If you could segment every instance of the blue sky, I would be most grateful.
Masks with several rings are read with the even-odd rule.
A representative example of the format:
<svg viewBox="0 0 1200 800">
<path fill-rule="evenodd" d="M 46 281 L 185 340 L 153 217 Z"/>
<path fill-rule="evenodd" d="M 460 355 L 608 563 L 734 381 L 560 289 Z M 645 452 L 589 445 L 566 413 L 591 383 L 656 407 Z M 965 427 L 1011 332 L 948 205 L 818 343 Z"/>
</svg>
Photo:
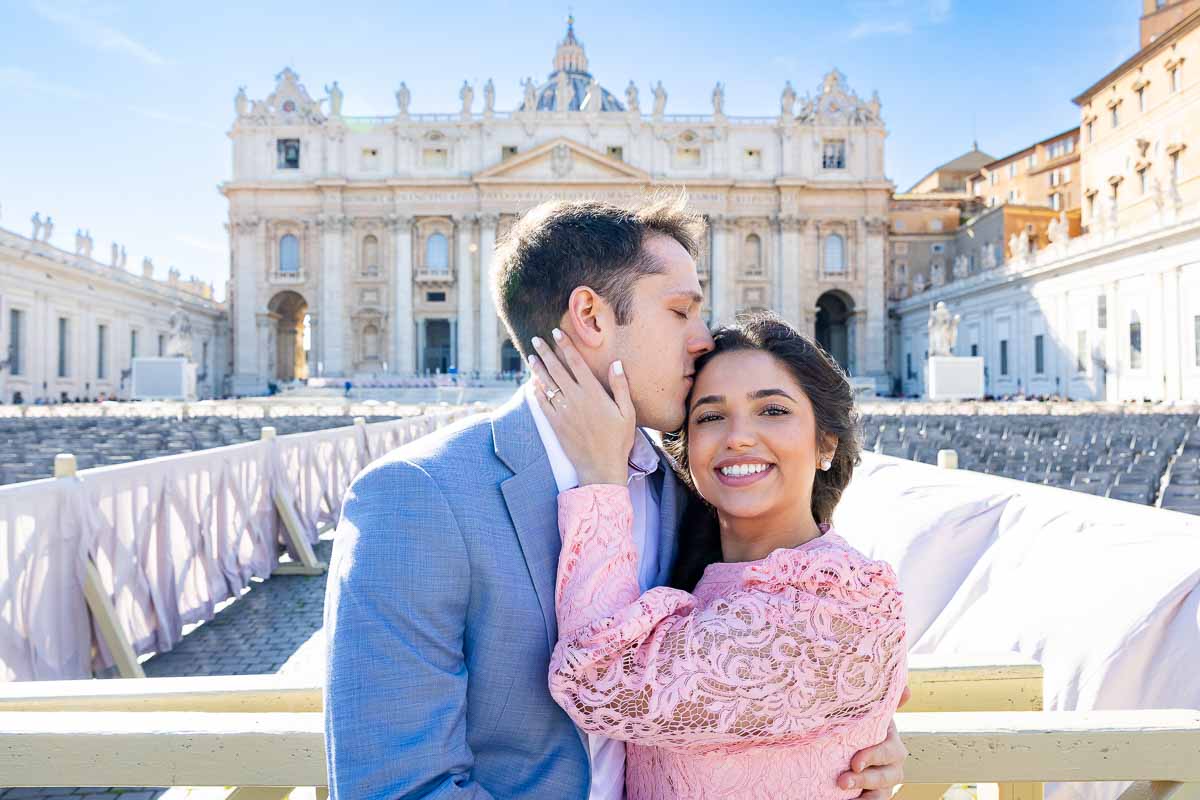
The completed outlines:
<svg viewBox="0 0 1200 800">
<path fill-rule="evenodd" d="M 713 83 L 725 82 L 727 114 L 776 114 L 783 82 L 790 79 L 801 95 L 815 88 L 828 68 L 836 65 L 863 98 L 878 89 L 888 127 L 887 173 L 902 191 L 935 165 L 966 151 L 976 137 L 982 149 L 998 157 L 1078 123 L 1074 96 L 1135 51 L 1141 0 L 988 0 L 851 0 L 847 2 L 618 2 L 431 3 L 297 0 L 259 3 L 75 2 L 68 0 L 0 0 L 0 226 L 28 235 L 34 210 L 55 218 L 54 242 L 70 250 L 76 227 L 89 228 L 104 259 L 113 240 L 126 244 L 132 270 L 149 254 L 163 276 L 170 265 L 215 283 L 221 297 L 228 272 L 224 200 L 215 187 L 229 176 L 229 130 L 235 91 L 243 83 L 252 99 L 267 95 L 280 68 L 291 64 L 315 97 L 335 78 L 344 91 L 346 115 L 394 113 L 393 89 L 404 79 L 411 90 L 413 112 L 453 111 L 461 81 L 495 80 L 500 110 L 519 105 L 523 77 L 545 78 L 570 9 L 597 79 L 619 95 L 632 77 L 648 97 L 651 81 L 663 80 L 670 113 L 708 113 Z"/>
</svg>

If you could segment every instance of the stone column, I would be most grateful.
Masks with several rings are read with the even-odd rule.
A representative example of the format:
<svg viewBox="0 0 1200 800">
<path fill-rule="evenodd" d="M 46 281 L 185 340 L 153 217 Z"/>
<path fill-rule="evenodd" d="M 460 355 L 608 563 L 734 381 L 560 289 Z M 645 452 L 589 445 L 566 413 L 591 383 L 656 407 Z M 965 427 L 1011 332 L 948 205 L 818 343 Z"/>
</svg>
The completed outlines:
<svg viewBox="0 0 1200 800">
<path fill-rule="evenodd" d="M 322 334 L 324 369 L 324 376 L 342 376 L 346 368 L 345 349 L 345 316 L 344 312 L 345 294 L 344 289 L 343 232 L 347 224 L 347 219 L 339 215 L 325 215 L 318 220 L 321 243 L 320 304 L 323 317 Z"/>
<path fill-rule="evenodd" d="M 388 219 L 392 234 L 392 246 L 394 257 L 393 283 L 394 289 L 394 308 L 392 358 L 393 372 L 406 376 L 415 372 L 412 316 L 413 311 L 412 216 L 394 215 Z"/>
<path fill-rule="evenodd" d="M 783 317 L 789 324 L 799 329 L 802 323 L 801 294 L 802 267 L 801 232 L 805 229 L 807 221 L 794 215 L 781 215 L 778 219 L 781 243 L 779 264 L 780 276 L 780 310 Z"/>
<path fill-rule="evenodd" d="M 874 378 L 878 391 L 886 391 L 888 380 L 885 343 L 886 329 L 885 251 L 886 243 L 887 219 L 870 219 L 859 228 L 866 234 L 860 263 L 865 271 L 865 294 L 866 302 L 865 331 L 861 324 L 858 330 L 859 356 L 857 366 L 859 373 Z"/>
<path fill-rule="evenodd" d="M 265 226 L 261 219 L 249 217 L 233 221 L 231 231 L 233 241 L 234 337 L 234 374 L 232 390 L 235 395 L 261 394 L 264 390 L 266 377 L 261 366 L 256 315 L 261 302 L 258 296 L 258 279 L 266 274 L 266 259 Z M 155 341 L 154 330 L 146 330 L 147 352 L 153 354 Z"/>
<path fill-rule="evenodd" d="M 713 247 L 710 262 L 710 275 L 712 298 L 713 320 L 714 325 L 726 324 L 733 321 L 735 309 L 731 302 L 733 297 L 735 273 L 734 267 L 729 258 L 729 235 L 730 223 L 729 218 L 721 215 L 711 217 Z"/>
<path fill-rule="evenodd" d="M 496 267 L 494 256 L 496 229 L 499 218 L 497 214 L 486 214 L 481 217 L 480 240 L 480 280 L 479 303 L 480 347 L 479 369 L 485 379 L 494 378 L 499 371 L 498 319 L 496 300 L 494 296 L 494 271 Z"/>
<path fill-rule="evenodd" d="M 455 216 L 456 232 L 456 244 L 454 251 L 456 268 L 457 312 L 455 362 L 459 375 L 468 375 L 477 369 L 475 325 L 475 289 L 477 280 L 474 268 L 474 254 L 471 249 L 475 224 L 478 215 Z"/>
</svg>

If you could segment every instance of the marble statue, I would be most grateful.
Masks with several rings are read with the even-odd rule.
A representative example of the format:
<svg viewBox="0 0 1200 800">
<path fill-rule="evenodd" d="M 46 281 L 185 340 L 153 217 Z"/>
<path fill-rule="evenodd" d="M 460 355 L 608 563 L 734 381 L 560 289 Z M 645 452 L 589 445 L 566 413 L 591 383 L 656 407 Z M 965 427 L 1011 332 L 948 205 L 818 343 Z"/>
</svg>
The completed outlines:
<svg viewBox="0 0 1200 800">
<path fill-rule="evenodd" d="M 411 98 L 411 94 L 405 82 L 402 81 L 395 94 L 399 116 L 407 116 Z"/>
<path fill-rule="evenodd" d="M 968 278 L 970 261 L 968 255 L 964 254 L 960 254 L 954 257 L 952 272 L 955 278 Z"/>
<path fill-rule="evenodd" d="M 90 230 L 84 232 L 82 240 L 82 255 L 91 260 L 94 246 L 94 241 L 90 232 Z"/>
<path fill-rule="evenodd" d="M 930 315 L 927 323 L 929 343 L 929 356 L 951 356 L 957 339 L 957 330 L 961 317 L 957 314 L 951 315 L 944 301 L 939 301 L 930 311 Z"/>
<path fill-rule="evenodd" d="M 495 98 L 495 89 L 493 81 L 490 77 L 485 84 L 483 91 L 484 93 L 484 113 L 490 114 L 494 112 Z"/>
<path fill-rule="evenodd" d="M 714 116 L 723 116 L 724 92 L 723 83 L 719 82 L 715 86 L 711 94 Z"/>
<path fill-rule="evenodd" d="M 1019 247 L 1020 245 L 1021 258 L 1024 259 L 1031 255 L 1031 241 L 1028 229 L 1022 229 L 1019 236 Z"/>
<path fill-rule="evenodd" d="M 787 81 L 781 96 L 781 114 L 783 117 L 790 118 L 794 116 L 794 109 L 797 98 L 797 95 L 789 80 Z"/>
<path fill-rule="evenodd" d="M 120 249 L 117 243 L 113 242 L 111 246 L 111 266 L 115 268 L 119 266 Z"/>
<path fill-rule="evenodd" d="M 555 102 L 555 111 L 569 111 L 572 103 L 575 98 L 575 91 L 573 82 L 571 81 L 565 71 L 559 71 L 556 81 Z"/>
<path fill-rule="evenodd" d="M 54 225 L 53 218 L 48 215 L 44 223 L 43 228 L 42 241 L 49 242 L 54 230 Z"/>
<path fill-rule="evenodd" d="M 881 122 L 881 102 L 877 89 L 872 93 L 872 97 L 866 107 L 869 122 Z"/>
<path fill-rule="evenodd" d="M 122 269 L 125 269 L 127 264 L 127 255 L 125 247 L 122 245 L 120 249 L 119 267 Z"/>
<path fill-rule="evenodd" d="M 463 84 L 460 90 L 459 96 L 462 103 L 461 112 L 463 116 L 470 116 L 472 112 L 472 108 L 474 96 L 474 91 L 468 81 L 464 80 Z"/>
<path fill-rule="evenodd" d="M 77 228 L 74 237 L 74 253 L 78 255 L 82 254 L 83 248 L 83 234 L 81 230 Z"/>
<path fill-rule="evenodd" d="M 169 336 L 165 355 L 182 357 L 191 362 L 192 356 L 192 326 L 189 316 L 178 306 L 172 313 L 169 319 Z"/>
<path fill-rule="evenodd" d="M 343 98 L 343 93 L 336 80 L 332 84 L 332 86 L 328 85 L 324 87 L 329 96 L 330 108 L 330 117 L 341 117 Z"/>
<path fill-rule="evenodd" d="M 43 223 L 40 216 L 40 213 L 35 212 L 31 218 L 31 220 L 33 227 L 32 238 L 35 242 L 39 240 Z"/>
<path fill-rule="evenodd" d="M 636 112 L 640 111 L 639 103 L 638 90 L 636 85 L 632 79 L 631 79 L 625 91 L 628 110 L 632 112 Z"/>
<path fill-rule="evenodd" d="M 249 110 L 249 102 L 245 90 L 245 86 L 240 86 L 235 99 L 235 110 L 238 118 L 246 116 Z"/>
<path fill-rule="evenodd" d="M 537 88 L 532 77 L 528 77 L 522 84 L 524 88 L 524 99 L 523 110 L 531 112 L 537 110 Z"/>
<path fill-rule="evenodd" d="M 142 273 L 144 277 L 151 278 L 153 277 L 154 270 L 154 266 L 151 258 L 147 256 L 143 258 L 142 265 Z"/>
<path fill-rule="evenodd" d="M 1014 233 L 1010 236 L 1008 244 L 1010 261 L 1011 260 L 1015 261 L 1023 259 L 1023 255 L 1021 252 L 1021 246 L 1020 239 L 1017 233 Z"/>
<path fill-rule="evenodd" d="M 659 80 L 653 90 L 654 98 L 654 103 L 653 112 L 654 116 L 661 116 L 664 114 L 667 101 L 667 93 L 662 84 L 661 80 Z"/>
<path fill-rule="evenodd" d="M 1047 236 L 1050 243 L 1055 244 L 1065 243 L 1069 238 L 1069 225 L 1064 209 L 1057 218 L 1052 219 L 1047 228 Z"/>
</svg>

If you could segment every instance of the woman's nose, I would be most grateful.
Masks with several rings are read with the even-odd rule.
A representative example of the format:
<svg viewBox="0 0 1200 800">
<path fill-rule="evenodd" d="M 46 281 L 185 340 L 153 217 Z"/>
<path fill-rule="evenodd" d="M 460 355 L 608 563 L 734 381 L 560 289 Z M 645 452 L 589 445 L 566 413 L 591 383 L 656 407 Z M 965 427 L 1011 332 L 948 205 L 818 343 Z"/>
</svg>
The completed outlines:
<svg viewBox="0 0 1200 800">
<path fill-rule="evenodd" d="M 745 420 L 735 417 L 731 417 L 727 425 L 726 436 L 726 448 L 739 450 L 753 446 L 756 442 L 752 426 Z"/>
</svg>

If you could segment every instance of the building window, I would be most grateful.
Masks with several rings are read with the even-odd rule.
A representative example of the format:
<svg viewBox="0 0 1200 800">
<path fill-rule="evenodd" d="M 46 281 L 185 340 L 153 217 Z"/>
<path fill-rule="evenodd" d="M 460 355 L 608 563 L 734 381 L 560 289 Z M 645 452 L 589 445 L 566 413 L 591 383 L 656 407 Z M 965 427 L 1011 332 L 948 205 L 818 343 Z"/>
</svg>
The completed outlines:
<svg viewBox="0 0 1200 800">
<path fill-rule="evenodd" d="M 138 332 L 135 328 L 130 331 L 130 357 L 131 361 L 138 356 Z"/>
<path fill-rule="evenodd" d="M 441 233 L 432 233 L 426 241 L 425 262 L 425 269 L 430 272 L 440 272 L 444 273 L 449 271 L 449 243 L 447 237 Z"/>
<path fill-rule="evenodd" d="M 979 350 L 979 346 L 976 342 L 970 345 L 970 355 L 977 358 Z"/>
<path fill-rule="evenodd" d="M 1139 112 L 1145 112 L 1145 91 L 1144 86 L 1136 90 L 1138 100 L 1138 104 Z"/>
<path fill-rule="evenodd" d="M 58 317 L 58 344 L 57 377 L 64 378 L 68 376 L 69 364 L 69 320 L 64 317 Z"/>
<path fill-rule="evenodd" d="M 1034 336 L 1035 374 L 1044 374 L 1044 335 L 1040 334 Z"/>
<path fill-rule="evenodd" d="M 379 360 L 379 343 L 380 335 L 379 328 L 373 324 L 367 324 L 363 330 L 362 339 L 363 360 Z"/>
<path fill-rule="evenodd" d="M 1137 171 L 1139 183 L 1139 193 L 1143 195 L 1146 193 L 1147 187 L 1147 175 L 1148 169 L 1144 168 Z"/>
<path fill-rule="evenodd" d="M 442 291 L 432 291 L 426 293 L 426 302 L 433 303 L 440 303 L 446 301 L 446 292 Z"/>
<path fill-rule="evenodd" d="M 278 139 L 277 144 L 278 169 L 299 169 L 300 165 L 300 139 Z"/>
<path fill-rule="evenodd" d="M 200 365 L 202 374 L 207 371 L 207 367 L 209 351 L 209 343 L 206 339 L 202 344 L 202 352 Z"/>
<path fill-rule="evenodd" d="M 1087 195 L 1088 213 L 1088 218 L 1092 220 L 1095 216 L 1095 192 Z"/>
<path fill-rule="evenodd" d="M 941 254 L 945 252 L 945 243 L 935 243 L 931 245 L 931 252 L 935 254 Z"/>
<path fill-rule="evenodd" d="M 1037 160 L 1036 151 L 1030 153 L 1027 157 L 1027 167 L 1032 170 L 1037 164 Z"/>
<path fill-rule="evenodd" d="M 373 235 L 368 235 L 363 239 L 362 246 L 362 273 L 369 276 L 374 276 L 378 275 L 380 271 L 379 250 L 379 242 L 377 237 Z"/>
<path fill-rule="evenodd" d="M 1177 152 L 1170 155 L 1170 177 L 1173 184 L 1177 186 L 1181 179 L 1180 160 L 1180 153 Z"/>
<path fill-rule="evenodd" d="M 990 185 L 995 186 L 997 181 L 997 172 L 990 172 L 988 178 L 989 176 L 989 181 Z"/>
<path fill-rule="evenodd" d="M 623 146 L 615 145 L 606 146 L 606 155 L 610 158 L 619 161 L 623 161 Z"/>
<path fill-rule="evenodd" d="M 1049 184 L 1052 188 L 1053 187 L 1058 185 L 1058 170 L 1052 170 L 1048 172 Z"/>
<path fill-rule="evenodd" d="M 1008 177 L 1011 179 L 1016 177 L 1017 171 L 1017 164 L 1015 161 L 1008 164 Z"/>
<path fill-rule="evenodd" d="M 915 379 L 916 376 L 912 366 L 912 353 L 905 353 L 906 363 L 906 375 L 909 380 Z"/>
<path fill-rule="evenodd" d="M 166 335 L 160 333 L 157 337 L 157 357 L 164 357 L 165 355 Z"/>
<path fill-rule="evenodd" d="M 1008 341 L 1004 339 L 999 341 L 1000 351 L 1000 373 L 1003 377 L 1008 375 Z"/>
<path fill-rule="evenodd" d="M 518 151 L 518 146 L 514 145 L 505 145 L 501 147 L 501 161 L 506 160 L 517 155 Z"/>
<path fill-rule="evenodd" d="M 1010 189 L 1008 195 L 1008 202 L 1015 203 L 1017 199 L 1017 191 L 1014 189 Z"/>
<path fill-rule="evenodd" d="M 1081 373 L 1086 372 L 1087 342 L 1089 333 L 1085 330 L 1081 330 L 1077 332 L 1076 357 L 1076 372 Z"/>
<path fill-rule="evenodd" d="M 1193 317 L 1194 321 L 1194 365 L 1200 367 L 1200 314 Z"/>
<path fill-rule="evenodd" d="M 11 375 L 20 375 L 23 371 L 22 357 L 23 352 L 24 317 L 25 311 L 17 309 L 10 309 L 10 319 L 8 352 L 9 368 Z"/>
<path fill-rule="evenodd" d="M 1060 183 L 1066 183 L 1070 182 L 1071 178 L 1071 170 L 1070 166 L 1067 166 L 1060 169 Z"/>
<path fill-rule="evenodd" d="M 837 139 L 825 140 L 823 147 L 823 152 L 822 165 L 824 169 L 845 169 L 846 165 L 845 153 L 846 149 L 845 140 Z"/>
<path fill-rule="evenodd" d="M 448 167 L 449 163 L 449 158 L 448 149 L 441 147 L 433 147 L 429 148 L 425 148 L 422 153 L 422 161 L 424 167 L 435 169 L 440 169 Z"/>
<path fill-rule="evenodd" d="M 1176 66 L 1170 70 L 1169 78 L 1170 93 L 1178 93 L 1180 86 L 1180 67 Z"/>
<path fill-rule="evenodd" d="M 749 274 L 758 274 L 762 272 L 763 259 L 762 261 L 763 250 L 761 239 L 757 234 L 751 233 L 746 238 L 744 244 L 744 252 L 743 257 L 744 271 Z"/>
<path fill-rule="evenodd" d="M 1051 203 L 1050 204 L 1052 209 L 1056 211 L 1061 210 L 1062 202 L 1061 196 L 1058 192 L 1051 194 L 1050 199 Z"/>
<path fill-rule="evenodd" d="M 1119 106 L 1112 106 L 1110 113 L 1111 123 L 1111 127 L 1114 128 L 1118 127 L 1119 123 Z"/>
<path fill-rule="evenodd" d="M 761 168 L 762 164 L 762 154 L 760 149 L 753 148 L 744 150 L 744 165 L 746 169 L 756 170 Z"/>
<path fill-rule="evenodd" d="M 1090 144 L 1094 143 L 1094 129 L 1092 120 L 1086 123 L 1086 130 L 1088 143 Z"/>
<path fill-rule="evenodd" d="M 106 324 L 99 324 L 97 328 L 97 379 L 102 380 L 106 379 L 107 375 L 106 363 L 107 361 L 107 351 L 108 329 Z"/>
<path fill-rule="evenodd" d="M 1140 318 L 1136 312 L 1133 311 L 1129 328 L 1130 369 L 1142 369 L 1142 335 Z"/>
<path fill-rule="evenodd" d="M 1099 295 L 1097 298 L 1097 329 L 1107 329 L 1107 300 L 1106 295 Z"/>
<path fill-rule="evenodd" d="M 844 273 L 845 267 L 844 238 L 838 234 L 829 234 L 825 240 L 825 273 Z"/>
<path fill-rule="evenodd" d="M 299 242 L 297 237 L 291 234 L 287 234 L 280 239 L 279 248 L 279 270 L 281 274 L 294 275 L 299 274 Z"/>
</svg>

